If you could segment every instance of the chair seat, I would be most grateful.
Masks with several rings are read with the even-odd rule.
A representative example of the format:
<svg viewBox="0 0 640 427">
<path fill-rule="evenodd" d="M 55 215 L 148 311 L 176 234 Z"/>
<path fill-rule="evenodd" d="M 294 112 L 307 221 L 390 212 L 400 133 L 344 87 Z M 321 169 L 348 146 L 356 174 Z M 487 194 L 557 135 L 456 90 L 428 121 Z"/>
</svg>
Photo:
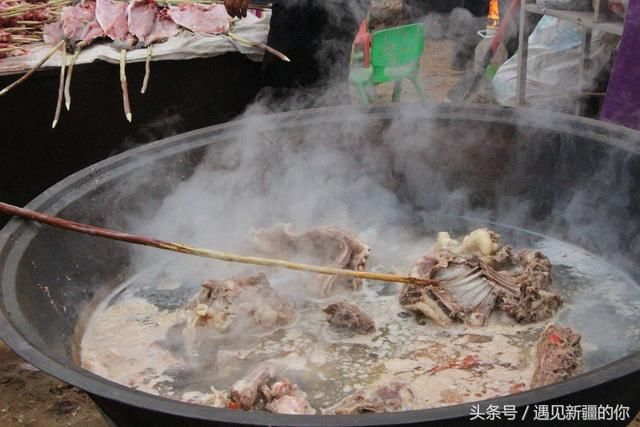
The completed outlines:
<svg viewBox="0 0 640 427">
<path fill-rule="evenodd" d="M 356 68 L 352 68 L 349 75 L 349 81 L 351 84 L 364 83 L 370 81 L 372 77 L 373 71 L 372 67 L 360 67 Z"/>
<path fill-rule="evenodd" d="M 391 82 L 413 77 L 418 74 L 418 68 L 417 64 L 406 64 L 406 65 L 387 67 L 374 67 L 371 76 L 372 82 L 376 84 Z"/>
</svg>

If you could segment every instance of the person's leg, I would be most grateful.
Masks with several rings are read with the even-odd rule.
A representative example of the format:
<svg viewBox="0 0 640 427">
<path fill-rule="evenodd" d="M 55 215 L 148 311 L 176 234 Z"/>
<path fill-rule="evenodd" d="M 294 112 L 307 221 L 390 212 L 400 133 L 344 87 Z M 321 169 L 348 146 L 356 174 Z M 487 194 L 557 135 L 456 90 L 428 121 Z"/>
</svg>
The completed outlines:
<svg viewBox="0 0 640 427">
<path fill-rule="evenodd" d="M 266 54 L 263 61 L 263 86 L 271 88 L 276 98 L 288 97 L 294 95 L 305 98 L 297 107 L 301 108 L 311 106 L 349 103 L 348 77 L 352 44 L 360 24 L 366 13 L 371 0 L 347 1 L 306 0 L 283 6 L 279 3 L 273 4 L 271 23 L 267 44 L 283 52 L 291 59 L 291 63 L 284 62 L 270 54 Z"/>
<path fill-rule="evenodd" d="M 314 16 L 318 11 L 302 6 L 302 2 L 289 5 L 285 3 L 273 3 L 267 46 L 268 45 L 282 52 L 290 58 L 292 62 L 285 62 L 270 53 L 266 52 L 263 59 L 262 70 L 263 86 L 278 89 L 288 89 L 312 84 L 319 79 L 319 71 L 318 62 L 310 48 L 314 41 L 315 37 L 325 23 L 319 21 L 318 16 Z"/>
<path fill-rule="evenodd" d="M 480 30 L 486 28 L 489 9 L 489 0 L 466 0 L 464 6 L 472 14 L 468 21 L 464 23 L 464 34 L 459 41 L 457 45 L 452 63 L 452 68 L 459 70 L 465 69 L 473 62 L 475 49 L 480 40 L 480 38 L 477 33 Z"/>
<path fill-rule="evenodd" d="M 348 78 L 350 70 L 351 55 L 353 42 L 362 21 L 365 17 L 370 4 L 370 0 L 334 1 L 324 1 L 327 11 L 327 24 L 318 36 L 318 43 L 315 47 L 320 67 L 321 84 L 325 89 L 334 92 L 328 95 L 334 98 L 326 101 L 331 104 L 349 102 Z"/>
</svg>

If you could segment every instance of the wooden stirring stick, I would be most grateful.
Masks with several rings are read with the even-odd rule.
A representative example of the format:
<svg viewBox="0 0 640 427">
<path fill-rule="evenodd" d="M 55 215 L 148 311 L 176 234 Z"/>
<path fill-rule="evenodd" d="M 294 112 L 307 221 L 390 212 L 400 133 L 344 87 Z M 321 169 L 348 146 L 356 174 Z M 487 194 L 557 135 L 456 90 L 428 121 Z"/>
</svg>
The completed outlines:
<svg viewBox="0 0 640 427">
<path fill-rule="evenodd" d="M 180 243 L 169 242 L 147 237 L 120 232 L 63 219 L 27 209 L 0 202 L 0 213 L 16 216 L 42 223 L 55 227 L 84 234 L 177 252 L 207 258 L 230 262 L 281 268 L 330 275 L 346 276 L 364 279 L 427 286 L 439 285 L 439 281 L 435 280 L 390 274 L 351 270 L 296 263 L 283 260 L 245 256 L 202 248 L 191 247 Z"/>
</svg>

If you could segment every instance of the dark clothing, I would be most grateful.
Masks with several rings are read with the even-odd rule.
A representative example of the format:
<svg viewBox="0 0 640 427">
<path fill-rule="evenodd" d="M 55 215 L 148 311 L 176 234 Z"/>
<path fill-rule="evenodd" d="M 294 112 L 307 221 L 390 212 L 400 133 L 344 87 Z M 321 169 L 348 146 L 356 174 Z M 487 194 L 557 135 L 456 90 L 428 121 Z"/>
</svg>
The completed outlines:
<svg viewBox="0 0 640 427">
<path fill-rule="evenodd" d="M 458 41 L 452 63 L 453 68 L 460 70 L 465 69 L 473 63 L 475 50 L 477 45 L 481 39 L 477 32 L 487 27 L 487 17 L 489 13 L 490 0 L 481 0 L 467 1 L 461 0 L 453 3 L 460 7 L 469 10 L 474 18 L 469 22 L 466 33 Z"/>
<path fill-rule="evenodd" d="M 474 55 L 475 48 L 481 39 L 477 32 L 482 29 L 486 28 L 487 22 L 486 18 L 489 12 L 490 0 L 403 0 L 405 9 L 409 17 L 413 19 L 417 19 L 422 16 L 432 13 L 443 14 L 449 14 L 449 25 L 455 29 L 449 35 L 457 40 L 452 66 L 455 69 L 462 70 L 471 65 Z M 451 13 L 458 8 L 469 10 L 471 16 L 458 13 Z M 426 32 L 430 32 L 429 27 Z"/>
<path fill-rule="evenodd" d="M 271 88 L 273 97 L 280 98 L 307 92 L 312 100 L 322 98 L 321 105 L 349 103 L 348 78 L 352 44 L 361 22 L 365 18 L 371 0 L 285 0 L 273 4 L 270 27 L 267 44 L 285 54 L 292 60 L 289 64 L 266 52 L 263 62 L 263 87 Z M 337 84 L 334 96 L 324 96 L 325 92 Z"/>
</svg>

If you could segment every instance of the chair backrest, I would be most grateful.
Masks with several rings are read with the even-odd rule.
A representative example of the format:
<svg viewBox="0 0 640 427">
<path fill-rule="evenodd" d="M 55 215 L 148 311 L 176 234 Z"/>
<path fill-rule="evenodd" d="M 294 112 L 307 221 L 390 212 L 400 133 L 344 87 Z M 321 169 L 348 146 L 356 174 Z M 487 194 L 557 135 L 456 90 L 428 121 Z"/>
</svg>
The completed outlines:
<svg viewBox="0 0 640 427">
<path fill-rule="evenodd" d="M 371 62 L 374 67 L 388 67 L 399 66 L 418 62 L 422 55 L 424 48 L 425 31 L 423 23 L 419 23 L 378 30 L 372 34 Z"/>
</svg>

